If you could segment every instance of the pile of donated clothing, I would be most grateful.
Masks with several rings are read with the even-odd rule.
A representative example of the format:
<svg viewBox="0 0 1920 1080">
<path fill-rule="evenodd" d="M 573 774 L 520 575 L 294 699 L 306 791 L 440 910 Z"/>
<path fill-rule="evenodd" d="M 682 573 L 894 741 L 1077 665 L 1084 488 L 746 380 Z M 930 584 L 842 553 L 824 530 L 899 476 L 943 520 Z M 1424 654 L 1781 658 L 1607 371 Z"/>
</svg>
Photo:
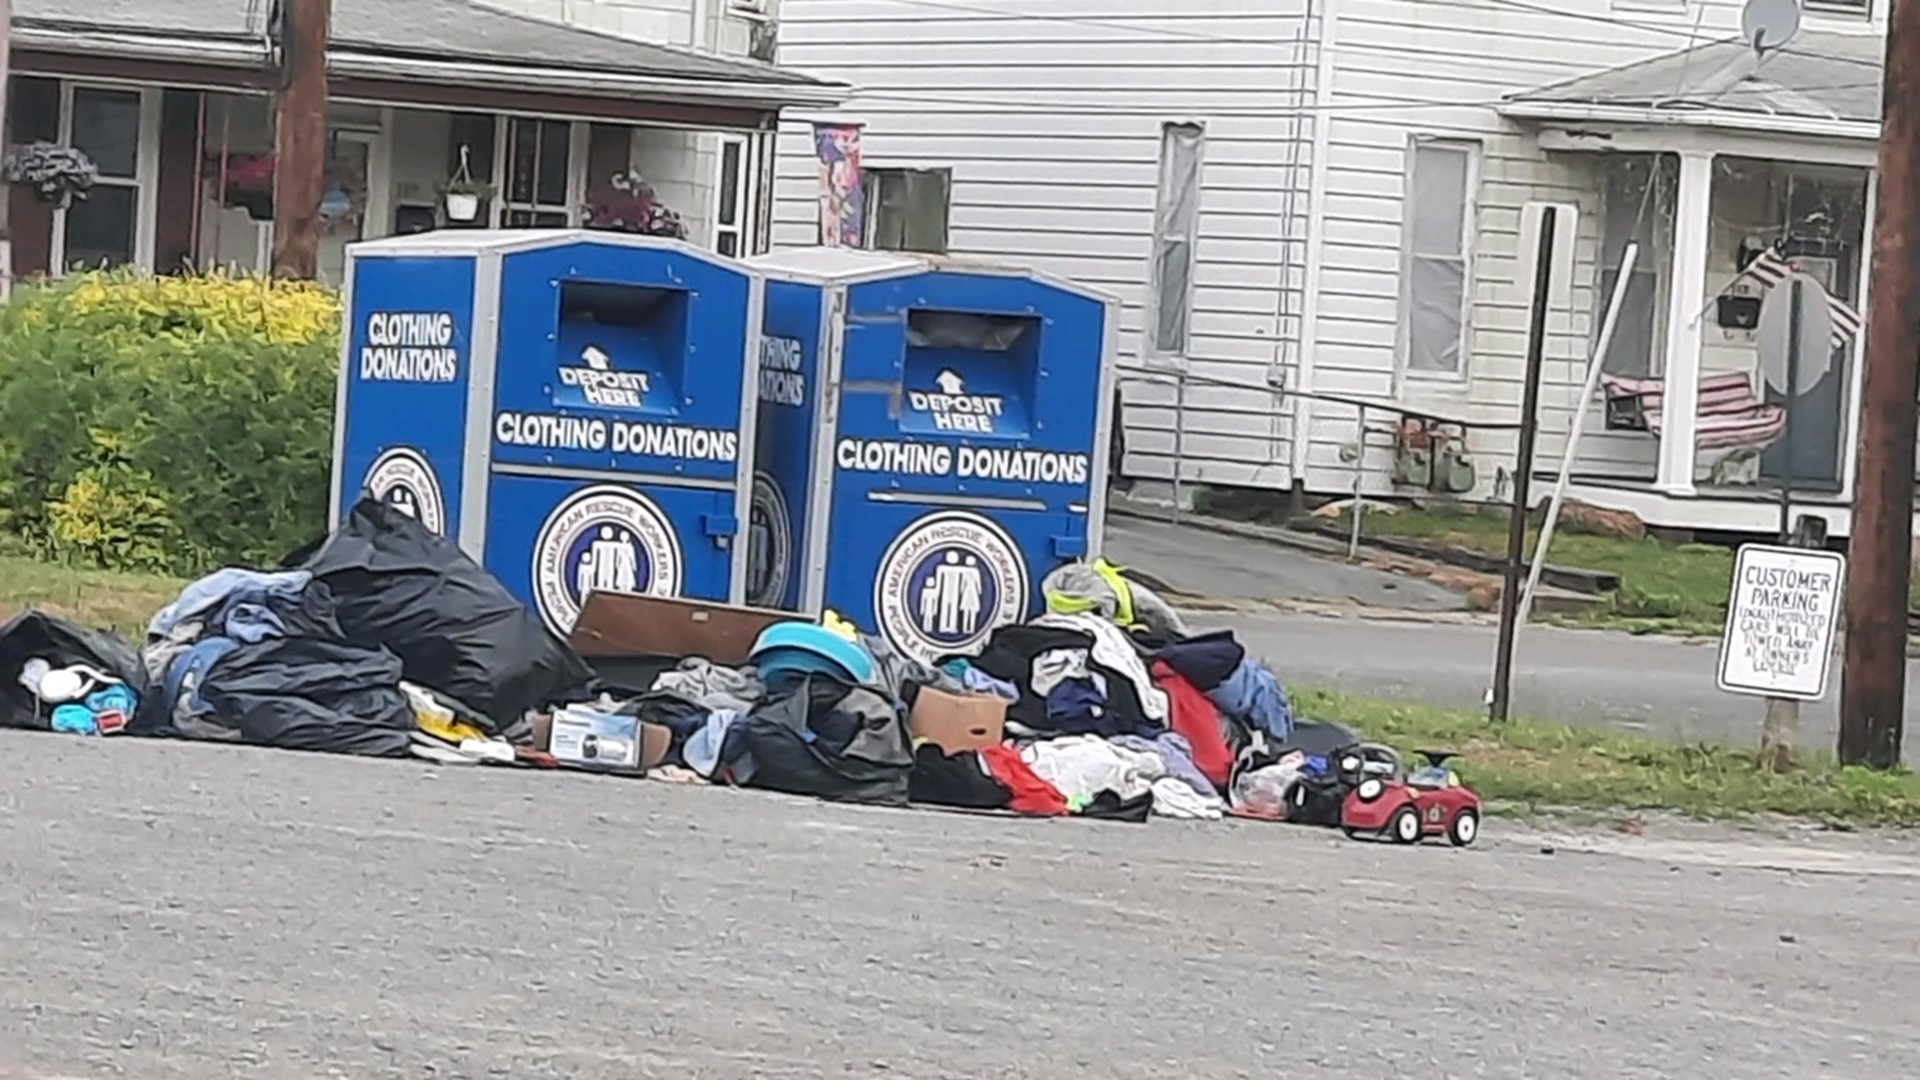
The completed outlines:
<svg viewBox="0 0 1920 1080">
<path fill-rule="evenodd" d="M 670 657 L 639 670 L 591 666 L 456 546 L 390 506 L 363 499 L 335 532 L 269 570 L 224 569 L 192 583 L 151 619 L 141 646 L 33 611 L 0 627 L 0 725 L 83 734 L 127 734 L 441 762 L 554 766 L 537 722 L 569 708 L 632 717 L 665 735 L 644 765 L 659 779 L 747 786 L 835 800 L 1115 819 L 1303 816 L 1286 801 L 1307 788 L 1333 748 L 1357 741 L 1345 728 L 1297 722 L 1278 678 L 1226 631 L 1193 633 L 1161 598 L 1101 560 L 1059 567 L 1043 583 L 1048 612 L 1026 623 L 997 628 L 978 653 L 921 664 L 834 616 L 773 624 L 758 637 L 746 664 L 731 666 L 700 656 Z M 913 734 L 914 705 L 925 691 L 999 698 L 1005 725 L 988 744 L 950 748 Z"/>
<path fill-rule="evenodd" d="M 1044 582 L 1049 612 L 1026 623 L 997 628 L 980 651 L 922 665 L 830 614 L 819 623 L 777 623 L 759 635 L 747 665 L 732 669 L 693 657 L 660 674 L 638 695 L 610 707 L 671 731 L 660 773 L 683 781 L 735 784 L 832 799 L 898 805 L 913 803 L 1041 816 L 1082 816 L 1144 822 L 1149 817 L 1285 816 L 1285 796 L 1335 747 L 1357 741 L 1344 727 L 1297 723 L 1279 680 L 1228 632 L 1191 633 L 1158 596 L 1099 560 L 1062 567 Z M 919 696 L 930 689 L 948 695 L 993 695 L 1005 703 L 1004 737 L 988 745 L 951 748 L 914 734 L 910 720 Z"/>
</svg>

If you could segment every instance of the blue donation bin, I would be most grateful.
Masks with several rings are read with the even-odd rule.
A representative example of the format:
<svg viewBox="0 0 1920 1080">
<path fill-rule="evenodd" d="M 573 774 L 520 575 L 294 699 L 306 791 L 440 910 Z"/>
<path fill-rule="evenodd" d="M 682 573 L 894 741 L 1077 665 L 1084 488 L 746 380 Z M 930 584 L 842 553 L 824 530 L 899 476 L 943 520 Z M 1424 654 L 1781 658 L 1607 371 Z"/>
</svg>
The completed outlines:
<svg viewBox="0 0 1920 1080">
<path fill-rule="evenodd" d="M 454 538 L 562 635 L 569 632 L 589 592 L 611 590 L 739 603 L 744 599 L 747 545 L 735 542 L 751 501 L 760 279 L 744 265 L 680 242 L 618 234 L 563 231 L 448 231 L 357 243 L 348 250 L 345 335 L 333 476 L 335 522 L 364 492 L 405 509 L 430 528 Z"/>
<path fill-rule="evenodd" d="M 1041 608 L 1040 581 L 1057 564 L 1098 551 L 1104 514 L 1117 305 L 1102 293 L 1022 270 L 835 247 L 778 252 L 748 260 L 765 278 L 747 597 L 759 605 L 811 612 L 829 607 L 921 661 L 973 650 L 998 626 L 1025 619 Z"/>
</svg>

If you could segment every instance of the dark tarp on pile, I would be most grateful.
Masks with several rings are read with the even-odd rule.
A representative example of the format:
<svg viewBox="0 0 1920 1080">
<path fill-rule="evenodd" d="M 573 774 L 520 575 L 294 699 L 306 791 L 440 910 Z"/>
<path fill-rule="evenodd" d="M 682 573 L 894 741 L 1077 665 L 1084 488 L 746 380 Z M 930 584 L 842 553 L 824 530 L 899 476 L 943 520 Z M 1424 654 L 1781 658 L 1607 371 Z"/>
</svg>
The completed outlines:
<svg viewBox="0 0 1920 1080">
<path fill-rule="evenodd" d="M 382 757 L 409 756 L 415 722 L 410 704 L 398 685 L 402 677 L 400 660 L 382 648 L 367 649 L 337 641 L 306 637 L 274 639 L 238 648 L 219 659 L 207 673 L 199 689 L 217 723 L 235 730 L 243 741 L 260 746 Z"/>
<path fill-rule="evenodd" d="M 754 764 L 751 786 L 841 801 L 906 806 L 913 763 L 910 737 L 903 717 L 891 701 L 872 689 L 845 685 L 824 675 L 813 674 L 771 695 L 743 720 L 748 751 Z"/>
<path fill-rule="evenodd" d="M 496 732 L 514 726 L 527 710 L 592 697 L 594 676 L 584 661 L 456 544 L 432 532 L 410 516 L 374 499 L 361 499 L 338 530 L 303 559 L 299 552 L 287 562 L 311 572 L 332 591 L 347 640 L 386 647 L 398 656 L 408 681 L 452 698 L 490 720 Z"/>
<path fill-rule="evenodd" d="M 111 632 L 91 630 L 38 611 L 28 611 L 0 626 L 0 726 L 50 731 L 50 713 L 18 679 L 25 662 L 36 657 L 45 659 L 55 669 L 81 663 L 121 680 L 138 696 L 144 697 L 147 688 L 145 671 L 134 647 Z"/>
</svg>

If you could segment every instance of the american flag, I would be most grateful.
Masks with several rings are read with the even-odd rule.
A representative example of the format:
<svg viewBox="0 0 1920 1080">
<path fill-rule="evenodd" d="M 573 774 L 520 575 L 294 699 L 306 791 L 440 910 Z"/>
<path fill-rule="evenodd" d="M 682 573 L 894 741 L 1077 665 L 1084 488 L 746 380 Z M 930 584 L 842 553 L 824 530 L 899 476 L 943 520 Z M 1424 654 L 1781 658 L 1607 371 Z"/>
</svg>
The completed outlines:
<svg viewBox="0 0 1920 1080">
<path fill-rule="evenodd" d="M 1767 289 L 1786 280 L 1796 269 L 1773 248 L 1767 248 L 1747 266 L 1740 277 L 1753 279 Z M 1843 348 L 1853 336 L 1859 332 L 1863 324 L 1862 316 L 1844 302 L 1828 293 L 1827 301 L 1832 327 L 1832 343 L 1834 348 Z"/>
</svg>

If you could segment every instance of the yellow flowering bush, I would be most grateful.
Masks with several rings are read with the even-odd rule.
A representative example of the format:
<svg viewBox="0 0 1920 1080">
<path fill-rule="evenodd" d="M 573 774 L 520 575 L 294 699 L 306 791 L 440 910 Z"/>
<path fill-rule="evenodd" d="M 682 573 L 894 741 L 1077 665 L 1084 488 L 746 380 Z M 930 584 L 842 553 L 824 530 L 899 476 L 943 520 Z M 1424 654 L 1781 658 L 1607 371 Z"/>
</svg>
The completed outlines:
<svg viewBox="0 0 1920 1080">
<path fill-rule="evenodd" d="M 112 568 L 195 573 L 219 564 L 271 562 L 325 527 L 340 312 L 333 292 L 311 284 L 217 275 L 166 277 L 111 271 L 22 286 L 0 313 L 0 525 L 57 556 Z"/>
<path fill-rule="evenodd" d="M 128 463 L 119 437 L 112 432 L 92 432 L 96 460 L 79 471 L 47 509 L 47 529 L 53 548 L 69 559 L 112 568 L 166 573 L 190 548 L 172 517 L 169 495 L 150 475 Z"/>
</svg>

